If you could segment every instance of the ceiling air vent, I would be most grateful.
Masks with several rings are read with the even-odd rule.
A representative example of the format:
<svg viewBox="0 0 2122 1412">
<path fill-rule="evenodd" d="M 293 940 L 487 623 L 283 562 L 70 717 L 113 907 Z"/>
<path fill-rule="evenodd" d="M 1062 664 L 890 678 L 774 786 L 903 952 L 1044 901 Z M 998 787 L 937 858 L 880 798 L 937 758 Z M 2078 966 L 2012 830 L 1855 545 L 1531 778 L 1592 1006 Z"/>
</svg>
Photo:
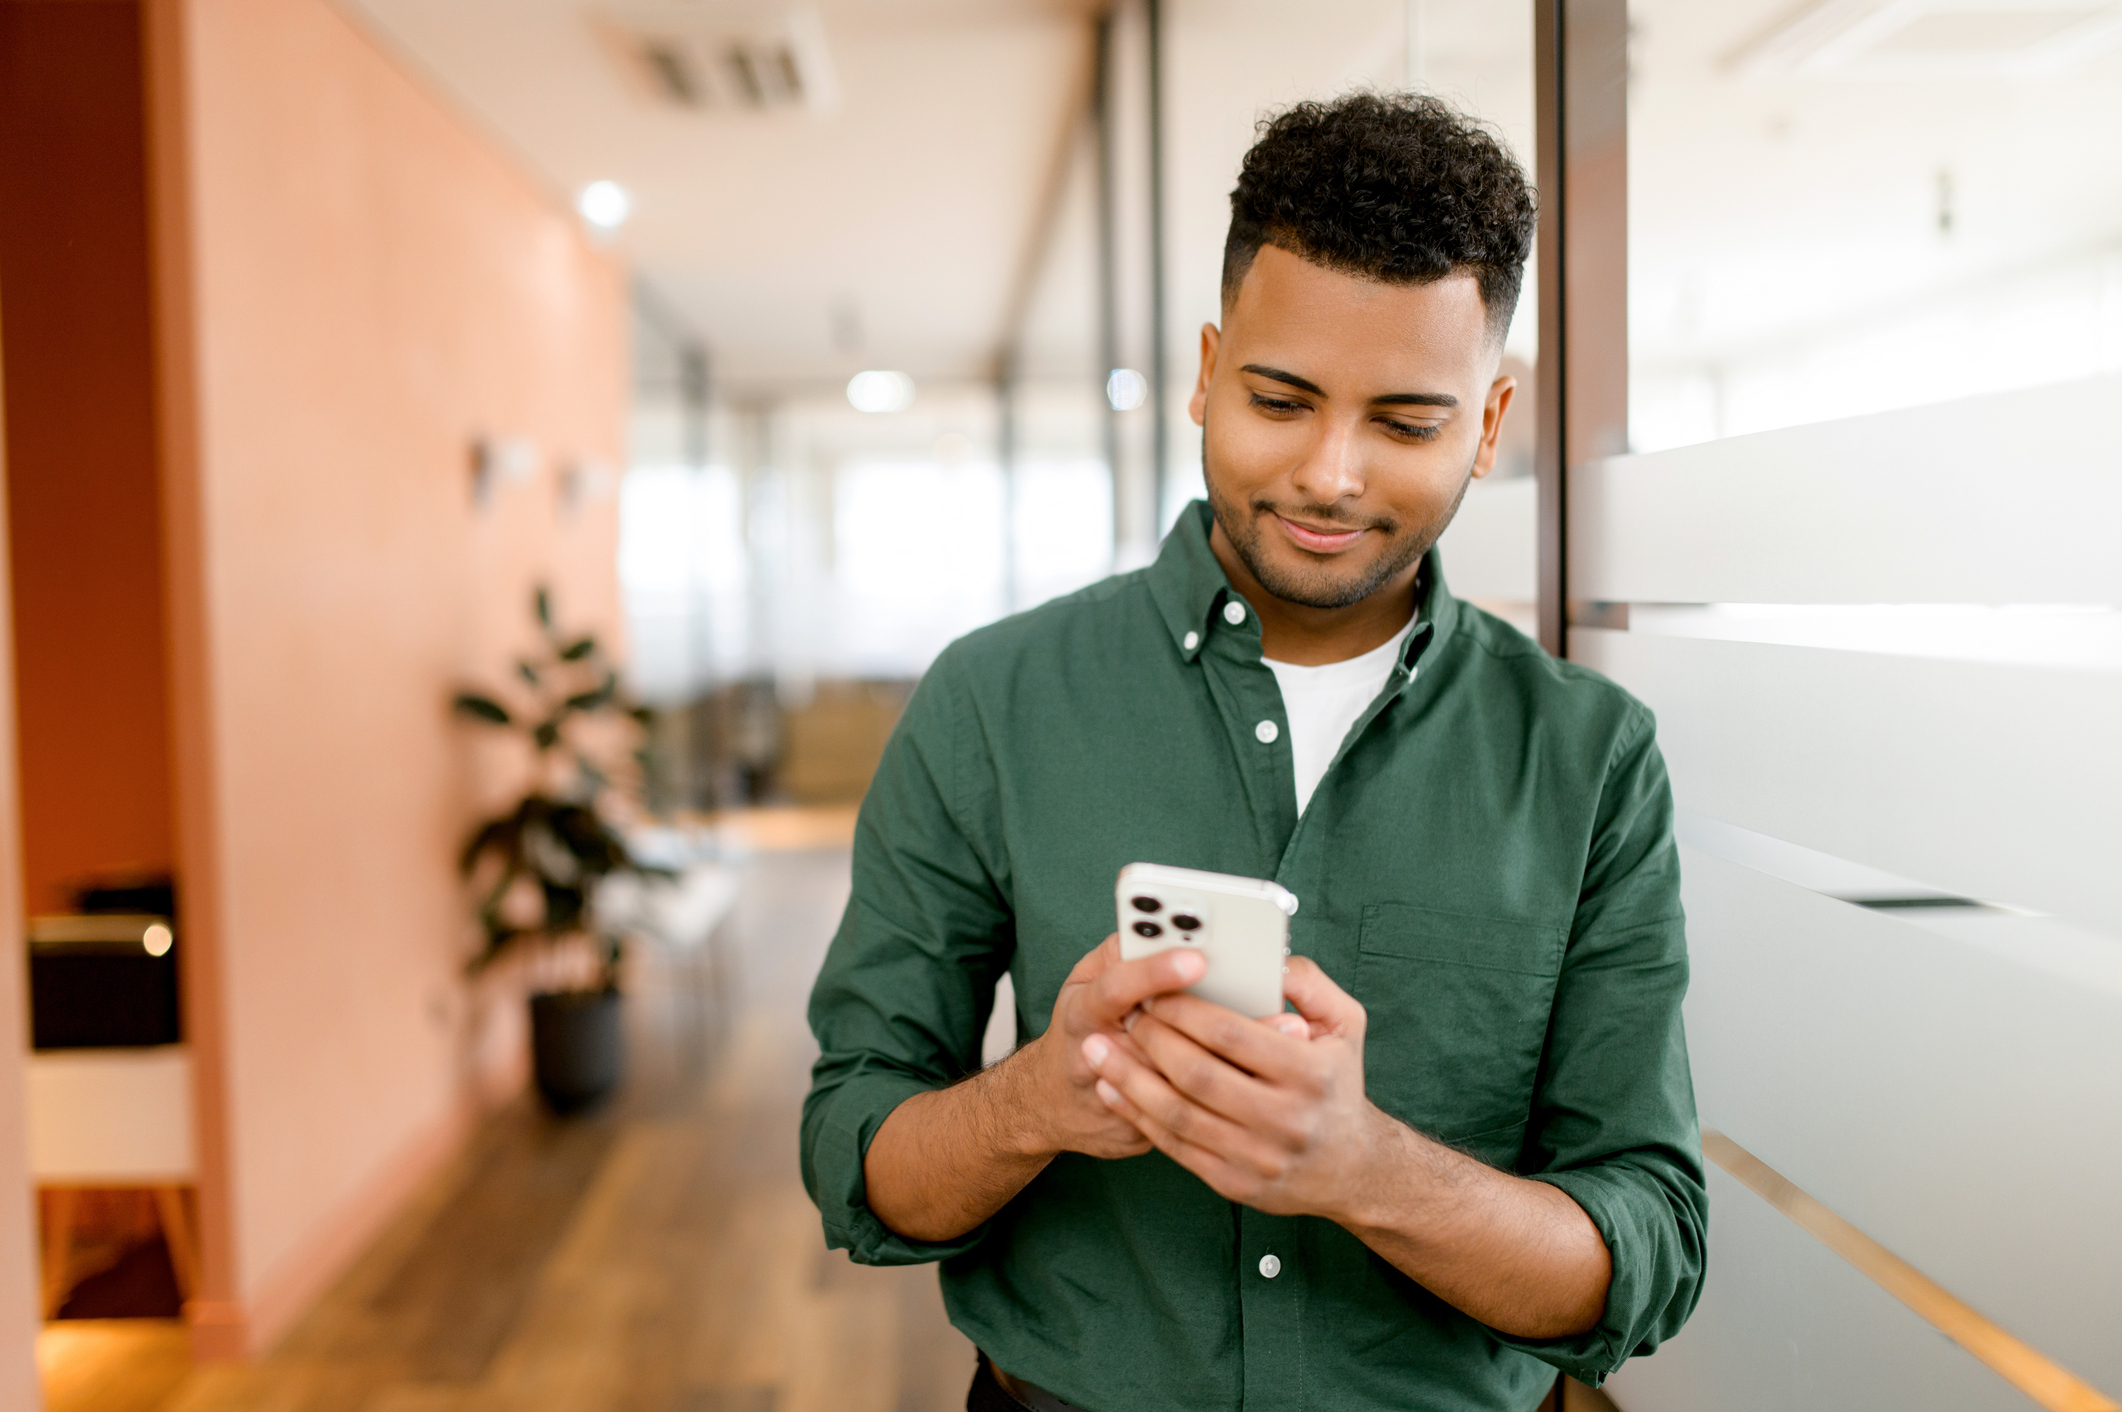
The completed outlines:
<svg viewBox="0 0 2122 1412">
<path fill-rule="evenodd" d="M 1945 79 L 2054 76 L 2082 66 L 2122 42 L 2122 0 L 1820 0 L 1789 15 L 1727 56 L 1728 67 L 1752 77 L 1797 77 Z"/>
<path fill-rule="evenodd" d="M 838 97 L 816 13 L 806 9 L 768 10 L 675 2 L 604 10 L 596 16 L 595 25 L 634 89 L 659 105 L 702 111 L 830 111 Z"/>
</svg>

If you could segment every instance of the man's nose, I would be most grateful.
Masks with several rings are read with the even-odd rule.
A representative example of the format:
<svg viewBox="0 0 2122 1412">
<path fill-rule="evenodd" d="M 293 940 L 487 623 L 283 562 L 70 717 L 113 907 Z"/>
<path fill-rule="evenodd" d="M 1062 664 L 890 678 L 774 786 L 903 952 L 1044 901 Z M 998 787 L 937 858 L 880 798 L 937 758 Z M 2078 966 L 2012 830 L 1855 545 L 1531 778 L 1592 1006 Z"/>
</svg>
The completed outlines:
<svg viewBox="0 0 2122 1412">
<path fill-rule="evenodd" d="M 1329 505 L 1345 498 L 1360 495 L 1365 487 L 1360 439 L 1357 426 L 1352 420 L 1323 418 L 1318 421 L 1319 433 L 1292 477 L 1295 488 L 1319 505 Z"/>
</svg>

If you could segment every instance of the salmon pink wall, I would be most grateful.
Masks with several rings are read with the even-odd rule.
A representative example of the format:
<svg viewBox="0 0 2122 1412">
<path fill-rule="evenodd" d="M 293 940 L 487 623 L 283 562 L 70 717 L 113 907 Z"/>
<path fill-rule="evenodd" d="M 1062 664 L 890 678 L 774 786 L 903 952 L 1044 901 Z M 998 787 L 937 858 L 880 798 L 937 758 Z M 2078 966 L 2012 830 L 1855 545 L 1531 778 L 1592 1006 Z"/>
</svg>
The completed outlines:
<svg viewBox="0 0 2122 1412">
<path fill-rule="evenodd" d="M 473 810 L 504 783 L 479 774 L 444 706 L 454 683 L 497 672 L 526 636 L 530 585 L 550 580 L 565 616 L 617 637 L 616 504 L 562 505 L 560 468 L 576 460 L 619 466 L 627 387 L 625 278 L 616 261 L 587 245 L 569 212 L 324 0 L 150 0 L 160 97 L 161 267 L 165 272 L 166 419 L 171 468 L 181 851 L 187 887 L 200 894 L 213 985 L 192 1010 L 217 1009 L 219 1111 L 202 1128 L 224 1151 L 223 1271 L 209 1298 L 233 1345 L 261 1346 L 301 1308 L 459 1131 L 491 1043 L 461 970 L 474 939 L 451 862 Z M 536 473 L 474 503 L 469 448 L 480 435 L 535 440 Z"/>
</svg>

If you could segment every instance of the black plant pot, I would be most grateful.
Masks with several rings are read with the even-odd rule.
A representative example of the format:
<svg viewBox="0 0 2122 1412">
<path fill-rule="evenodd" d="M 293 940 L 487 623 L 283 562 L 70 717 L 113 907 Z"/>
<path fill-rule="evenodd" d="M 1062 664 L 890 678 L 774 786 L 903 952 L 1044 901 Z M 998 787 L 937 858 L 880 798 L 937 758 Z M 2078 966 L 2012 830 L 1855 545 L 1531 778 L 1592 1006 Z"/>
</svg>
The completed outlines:
<svg viewBox="0 0 2122 1412">
<path fill-rule="evenodd" d="M 622 1075 L 624 1054 L 620 991 L 602 990 L 537 993 L 530 998 L 534 1079 L 541 1094 L 555 1113 L 570 1114 L 596 1106 L 616 1087 Z"/>
</svg>

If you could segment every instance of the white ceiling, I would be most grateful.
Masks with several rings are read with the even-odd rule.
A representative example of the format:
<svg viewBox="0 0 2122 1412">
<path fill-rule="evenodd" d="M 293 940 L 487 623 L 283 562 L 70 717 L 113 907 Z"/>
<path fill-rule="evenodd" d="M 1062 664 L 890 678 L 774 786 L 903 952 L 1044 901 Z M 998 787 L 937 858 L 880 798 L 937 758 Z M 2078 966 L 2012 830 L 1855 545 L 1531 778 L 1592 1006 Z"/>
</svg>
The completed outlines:
<svg viewBox="0 0 2122 1412">
<path fill-rule="evenodd" d="M 822 0 L 815 7 L 840 99 L 828 115 L 686 110 L 655 101 L 613 55 L 591 0 L 343 0 L 563 200 L 594 179 L 616 179 L 635 195 L 635 214 L 614 241 L 646 283 L 709 343 L 719 384 L 732 393 L 824 392 L 864 366 L 902 367 L 925 383 L 987 377 L 1055 160 L 1087 97 L 1091 0 Z M 1167 0 L 1167 92 L 1173 330 L 1185 346 L 1200 318 L 1211 317 L 1230 181 L 1263 109 L 1357 85 L 1403 82 L 1407 0 L 1312 0 L 1295 12 L 1282 0 Z M 1492 0 L 1419 0 L 1426 81 L 1495 120 L 1524 149 L 1531 122 L 1529 5 Z M 1079 333 L 1091 326 L 1085 250 L 1054 249 L 1044 296 L 1084 302 Z M 666 10 L 696 4 L 703 15 L 747 12 L 721 0 L 660 0 Z M 1061 243 L 1090 240 L 1081 190 Z"/>
<path fill-rule="evenodd" d="M 1064 123 L 1078 109 L 1088 61 L 1083 7 L 1068 0 L 828 0 L 816 6 L 840 95 L 831 114 L 687 110 L 657 102 L 633 82 L 595 26 L 596 8 L 579 0 L 345 0 L 563 199 L 595 179 L 617 180 L 635 196 L 634 215 L 614 241 L 651 287 L 707 340 L 726 388 L 805 386 L 882 363 L 929 378 L 977 376 L 992 363 L 1001 314 Z"/>
</svg>

